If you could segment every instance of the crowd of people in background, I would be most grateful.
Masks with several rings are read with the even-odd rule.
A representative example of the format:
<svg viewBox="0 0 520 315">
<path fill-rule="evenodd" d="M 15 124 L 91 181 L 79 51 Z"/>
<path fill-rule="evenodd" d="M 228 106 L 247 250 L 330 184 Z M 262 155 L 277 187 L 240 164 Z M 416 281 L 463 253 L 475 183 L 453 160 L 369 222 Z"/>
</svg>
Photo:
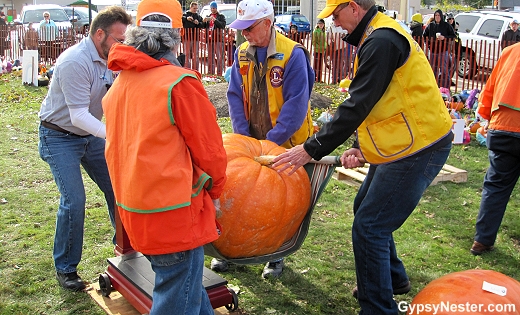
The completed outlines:
<svg viewBox="0 0 520 315">
<path fill-rule="evenodd" d="M 236 31 L 227 28 L 225 16 L 219 12 L 217 1 L 210 2 L 210 14 L 201 17 L 198 3 L 194 0 L 183 14 L 182 20 L 183 26 L 182 43 L 183 43 L 179 60 L 183 66 L 193 69 L 202 69 L 209 74 L 223 75 L 227 67 L 231 66 L 236 48 Z M 344 40 L 348 33 L 333 23 L 326 25 L 325 20 L 320 19 L 310 34 L 300 32 L 297 25 L 292 25 L 285 36 L 306 47 L 311 51 L 313 69 L 315 70 L 316 82 L 328 82 L 336 84 L 345 78 L 351 78 L 355 48 Z M 453 13 L 444 14 L 441 10 L 437 10 L 428 22 L 423 23 L 423 16 L 419 13 L 415 13 L 408 24 L 412 37 L 417 41 L 424 45 L 426 54 L 437 79 L 439 87 L 449 88 L 456 84 L 451 80 L 457 68 L 459 56 L 462 52 L 462 45 L 458 32 L 459 23 L 455 19 Z M 42 62 L 52 63 L 64 49 L 60 49 L 59 31 L 48 11 L 43 13 L 43 20 L 36 26 L 31 22 L 19 38 L 21 50 L 39 50 Z M 0 55 L 12 48 L 12 43 L 5 13 L 0 11 Z M 510 22 L 510 29 L 505 32 L 501 39 L 501 49 L 520 41 L 519 21 L 515 19 Z"/>
</svg>

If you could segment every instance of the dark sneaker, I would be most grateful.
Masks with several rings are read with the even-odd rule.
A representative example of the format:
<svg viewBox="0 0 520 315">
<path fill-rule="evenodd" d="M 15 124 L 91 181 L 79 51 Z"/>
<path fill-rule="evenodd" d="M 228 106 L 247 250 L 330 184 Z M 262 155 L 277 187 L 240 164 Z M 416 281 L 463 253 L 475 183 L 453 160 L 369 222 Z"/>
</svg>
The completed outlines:
<svg viewBox="0 0 520 315">
<path fill-rule="evenodd" d="M 284 261 L 282 258 L 282 260 L 274 262 L 268 262 L 264 268 L 263 271 L 262 276 L 265 280 L 266 279 L 270 277 L 275 278 L 279 277 L 282 273 L 284 266 Z"/>
<path fill-rule="evenodd" d="M 62 273 L 56 272 L 56 277 L 61 287 L 68 290 L 75 291 L 80 291 L 86 288 L 86 286 L 82 280 L 78 275 L 77 272 L 66 273 Z"/>
<path fill-rule="evenodd" d="M 470 252 L 474 255 L 480 255 L 487 252 L 494 250 L 494 247 L 485 245 L 476 241 L 475 240 L 470 250 Z"/>
<path fill-rule="evenodd" d="M 411 288 L 411 284 L 408 280 L 408 282 L 402 286 L 393 289 L 393 294 L 396 295 L 402 295 L 407 293 L 410 292 Z M 353 289 L 352 294 L 352 296 L 357 299 L 358 297 L 358 290 L 357 286 Z"/>
<path fill-rule="evenodd" d="M 211 260 L 210 269 L 216 272 L 224 272 L 228 271 L 229 267 L 228 261 L 216 258 L 214 258 Z"/>
</svg>

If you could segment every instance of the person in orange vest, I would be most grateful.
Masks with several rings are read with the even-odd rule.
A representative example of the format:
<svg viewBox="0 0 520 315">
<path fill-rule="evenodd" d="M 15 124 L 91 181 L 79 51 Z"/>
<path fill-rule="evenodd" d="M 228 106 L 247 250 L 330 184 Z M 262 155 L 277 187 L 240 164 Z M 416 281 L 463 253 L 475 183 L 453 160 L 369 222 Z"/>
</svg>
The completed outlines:
<svg viewBox="0 0 520 315">
<path fill-rule="evenodd" d="M 494 244 L 511 194 L 520 176 L 520 98 L 518 92 L 518 83 L 520 79 L 520 74 L 518 70 L 518 60 L 520 60 L 520 44 L 517 43 L 504 49 L 488 80 L 479 98 L 478 114 L 490 122 L 485 126 L 487 133 L 486 142 L 490 164 L 484 179 L 480 208 L 476 223 L 476 232 L 473 245 L 470 250 L 473 255 L 480 255 L 494 249 Z"/>
<path fill-rule="evenodd" d="M 117 209 L 133 248 L 146 256 L 155 274 L 155 285 L 153 291 L 153 302 L 150 315 L 174 314 L 215 314 L 202 282 L 204 266 L 204 245 L 218 239 L 216 213 L 220 206 L 219 199 L 226 181 L 227 158 L 223 145 L 221 132 L 216 120 L 216 111 L 202 85 L 200 74 L 195 71 L 181 67 L 174 54 L 181 43 L 182 13 L 181 6 L 177 0 L 142 0 L 137 7 L 136 26 L 127 31 L 125 44 L 119 44 L 111 49 L 108 60 L 108 67 L 114 71 L 121 71 L 103 100 L 103 107 L 105 112 L 107 141 L 106 158 L 114 189 Z"/>
</svg>

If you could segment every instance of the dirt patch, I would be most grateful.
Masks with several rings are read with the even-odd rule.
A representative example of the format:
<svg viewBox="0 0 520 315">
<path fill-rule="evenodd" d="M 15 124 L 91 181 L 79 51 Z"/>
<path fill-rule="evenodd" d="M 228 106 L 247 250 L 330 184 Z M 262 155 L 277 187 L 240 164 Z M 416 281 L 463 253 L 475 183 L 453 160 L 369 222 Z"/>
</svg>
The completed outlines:
<svg viewBox="0 0 520 315">
<path fill-rule="evenodd" d="M 211 102 L 212 102 L 215 107 L 219 118 L 225 117 L 229 117 L 228 103 L 226 95 L 228 87 L 228 82 L 218 83 L 206 86 L 205 89 Z M 316 108 L 325 109 L 330 107 L 333 103 L 331 98 L 323 96 L 312 91 L 311 96 L 311 107 L 312 109 Z"/>
</svg>

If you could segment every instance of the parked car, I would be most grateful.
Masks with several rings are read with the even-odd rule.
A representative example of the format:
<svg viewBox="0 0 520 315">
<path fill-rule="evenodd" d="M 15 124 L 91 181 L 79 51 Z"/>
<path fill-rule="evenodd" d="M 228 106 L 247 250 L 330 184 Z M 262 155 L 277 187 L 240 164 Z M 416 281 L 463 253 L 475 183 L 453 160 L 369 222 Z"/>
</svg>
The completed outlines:
<svg viewBox="0 0 520 315">
<path fill-rule="evenodd" d="M 459 28 L 458 30 L 461 41 L 461 54 L 459 60 L 458 75 L 461 77 L 471 78 L 481 69 L 485 68 L 489 69 L 493 67 L 500 54 L 501 48 L 500 44 L 503 33 L 508 30 L 510 22 L 514 19 L 520 20 L 520 13 L 507 12 L 501 11 L 476 11 L 474 12 L 468 12 L 460 13 L 455 16 L 455 21 L 459 23 Z"/>
<path fill-rule="evenodd" d="M 125 9 L 128 14 L 132 17 L 132 22 L 134 26 L 136 23 L 137 7 L 140 2 L 140 0 L 136 0 L 138 1 L 127 1 L 126 4 Z"/>
<path fill-rule="evenodd" d="M 235 4 L 222 4 L 218 3 L 217 9 L 219 13 L 224 15 L 226 19 L 226 25 L 228 25 L 234 21 L 236 20 L 236 15 L 237 5 Z M 207 16 L 211 13 L 210 7 L 209 5 L 205 5 L 201 10 L 199 14 L 202 18 L 206 17 Z"/>
<path fill-rule="evenodd" d="M 63 7 L 68 16 L 72 23 L 74 28 L 77 33 L 86 34 L 89 28 L 90 24 L 89 17 L 88 8 L 82 7 Z M 97 13 L 97 12 L 91 10 L 91 17 L 93 20 Z"/>
<path fill-rule="evenodd" d="M 297 25 L 299 34 L 304 32 L 307 33 L 311 32 L 311 28 L 309 20 L 303 15 L 299 14 L 285 14 L 281 15 L 276 15 L 274 24 L 280 28 L 283 32 L 288 33 L 291 25 Z"/>
<path fill-rule="evenodd" d="M 44 19 L 43 14 L 45 11 L 50 13 L 51 20 L 53 20 L 60 29 L 68 29 L 72 28 L 71 20 L 68 16 L 63 7 L 53 4 L 40 4 L 36 5 L 27 5 L 23 7 L 20 16 L 20 20 L 22 24 L 26 27 L 28 27 L 29 23 L 34 23 L 32 28 L 39 29 L 39 23 Z"/>
<path fill-rule="evenodd" d="M 407 33 L 411 35 L 412 32 L 408 26 L 404 21 L 398 20 L 396 18 L 396 21 Z"/>
</svg>

